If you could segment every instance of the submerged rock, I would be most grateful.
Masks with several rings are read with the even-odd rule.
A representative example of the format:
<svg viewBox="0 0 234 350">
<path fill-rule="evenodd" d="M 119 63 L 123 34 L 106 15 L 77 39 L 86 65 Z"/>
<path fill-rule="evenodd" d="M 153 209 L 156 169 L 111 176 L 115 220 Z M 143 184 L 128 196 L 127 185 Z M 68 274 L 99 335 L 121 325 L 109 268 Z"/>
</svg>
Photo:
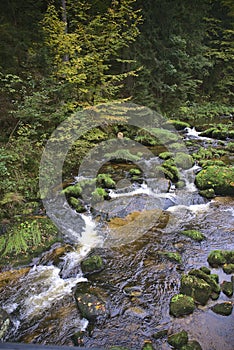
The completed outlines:
<svg viewBox="0 0 234 350">
<path fill-rule="evenodd" d="M 188 343 L 188 333 L 184 330 L 182 330 L 182 331 L 175 334 L 170 335 L 168 338 L 168 343 L 172 346 L 177 349 L 179 349 L 184 345 Z"/>
<path fill-rule="evenodd" d="M 185 295 L 181 294 L 177 294 L 172 297 L 170 301 L 170 314 L 171 314 L 176 317 L 177 317 L 190 314 L 194 311 L 195 307 L 194 299 L 192 297 Z"/>
<path fill-rule="evenodd" d="M 224 316 L 228 316 L 232 313 L 233 307 L 232 303 L 230 302 L 225 302 L 217 304 L 212 307 L 211 308 L 212 311 L 216 313 Z"/>
</svg>

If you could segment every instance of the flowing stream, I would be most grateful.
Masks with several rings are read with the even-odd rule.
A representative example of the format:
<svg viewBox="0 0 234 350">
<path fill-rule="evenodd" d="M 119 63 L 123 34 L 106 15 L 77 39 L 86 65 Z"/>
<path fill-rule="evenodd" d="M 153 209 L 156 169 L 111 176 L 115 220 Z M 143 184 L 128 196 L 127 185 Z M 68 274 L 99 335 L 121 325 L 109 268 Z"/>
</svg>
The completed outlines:
<svg viewBox="0 0 234 350">
<path fill-rule="evenodd" d="M 72 242 L 73 250 L 66 253 L 56 266 L 50 261 L 36 259 L 29 273 L 13 286 L 6 287 L 0 298 L 2 307 L 10 314 L 14 325 L 6 340 L 50 344 L 61 344 L 72 345 L 71 337 L 75 332 L 84 331 L 84 345 L 92 347 L 107 348 L 112 345 L 126 346 L 130 349 L 141 349 L 145 339 L 151 338 L 156 331 L 168 328 L 170 333 L 183 329 L 187 330 L 191 339 L 199 340 L 203 350 L 234 350 L 234 315 L 226 317 L 214 314 L 209 308 L 216 302 L 210 300 L 205 307 L 198 307 L 192 315 L 176 319 L 169 315 L 169 301 L 172 295 L 178 292 L 181 274 L 192 268 L 208 266 L 207 257 L 210 251 L 216 249 L 233 249 L 234 219 L 234 199 L 226 197 L 207 200 L 200 196 L 194 183 L 195 175 L 199 168 L 195 163 L 191 169 L 181 171 L 185 187 L 177 190 L 173 185 L 168 189 L 163 185 L 156 189 L 150 179 L 140 184 L 135 184 L 110 192 L 111 199 L 105 203 L 105 209 L 109 214 L 109 218 L 117 216 L 122 217 L 137 212 L 136 218 L 117 230 L 112 228 L 106 223 L 98 227 L 96 218 L 85 214 L 81 215 L 83 226 L 81 237 L 76 233 L 73 225 L 66 237 Z M 110 307 L 109 318 L 86 333 L 88 321 L 80 316 L 75 304 L 73 293 L 74 287 L 79 283 L 89 280 L 105 291 Z M 95 276 L 83 277 L 80 262 L 94 250 L 100 254 L 105 264 L 104 270 Z M 180 234 L 183 229 L 198 229 L 205 235 L 206 239 L 199 244 Z M 182 263 L 178 264 L 163 257 L 158 253 L 162 251 L 181 253 Z M 188 129 L 184 137 L 204 142 L 208 140 L 199 136 L 195 129 Z M 171 349 L 164 338 L 155 342 L 156 349 Z M 213 269 L 212 272 L 218 273 L 220 280 L 230 280 L 231 276 L 223 273 L 221 269 Z M 130 297 L 126 292 L 128 287 L 139 292 L 137 297 Z M 221 292 L 220 300 L 228 300 L 234 303 L 234 298 L 228 298 Z M 156 161 L 152 158 L 148 163 Z M 61 205 L 61 212 L 65 208 Z"/>
</svg>

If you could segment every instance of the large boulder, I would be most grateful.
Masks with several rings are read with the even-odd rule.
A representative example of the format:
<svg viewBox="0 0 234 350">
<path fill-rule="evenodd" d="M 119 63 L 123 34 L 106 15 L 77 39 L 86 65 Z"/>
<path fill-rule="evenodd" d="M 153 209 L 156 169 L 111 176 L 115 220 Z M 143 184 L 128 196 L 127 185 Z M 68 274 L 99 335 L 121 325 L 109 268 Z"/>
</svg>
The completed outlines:
<svg viewBox="0 0 234 350">
<path fill-rule="evenodd" d="M 209 166 L 202 170 L 196 175 L 196 178 L 195 182 L 198 188 L 201 190 L 213 189 L 216 195 L 234 195 L 234 167 L 230 166 L 222 167 L 214 165 L 215 166 Z"/>
<path fill-rule="evenodd" d="M 228 316 L 232 313 L 233 307 L 232 303 L 230 302 L 222 302 L 224 303 L 220 303 L 213 306 L 211 308 L 212 311 L 223 316 Z"/>
</svg>

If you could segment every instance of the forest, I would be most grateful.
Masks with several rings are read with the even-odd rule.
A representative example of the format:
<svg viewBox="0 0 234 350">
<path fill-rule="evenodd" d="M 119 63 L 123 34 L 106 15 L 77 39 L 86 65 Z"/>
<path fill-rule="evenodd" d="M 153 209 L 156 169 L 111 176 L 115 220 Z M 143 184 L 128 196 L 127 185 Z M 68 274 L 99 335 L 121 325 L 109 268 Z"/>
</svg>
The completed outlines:
<svg viewBox="0 0 234 350">
<path fill-rule="evenodd" d="M 169 195 L 174 188 L 183 194 L 177 198 L 180 205 L 205 205 L 217 197 L 228 198 L 234 197 L 233 166 L 234 138 L 233 78 L 234 74 L 234 1 L 227 0 L 1 0 L 0 5 L 0 273 L 22 266 L 22 276 L 36 258 L 39 264 L 61 266 L 61 256 L 74 249 L 74 241 L 64 239 L 60 224 L 46 216 L 45 199 L 48 194 L 39 189 L 40 168 L 47 142 L 57 129 L 60 143 L 70 142 L 70 135 L 64 131 L 64 122 L 76 119 L 70 130 L 80 130 L 81 136 L 68 151 L 62 169 L 62 188 L 59 193 L 66 197 L 71 208 L 81 215 L 90 213 L 90 207 L 82 196 L 85 185 L 92 187 L 95 182 L 98 187 L 90 190 L 94 208 L 91 212 L 97 226 L 104 217 L 97 215 L 99 201 L 106 200 L 108 209 L 108 229 L 117 229 L 125 222 L 137 225 L 129 230 L 135 232 L 142 223 L 148 228 L 148 220 L 154 221 L 155 209 L 160 201 L 152 196 L 150 204 L 142 204 L 137 198 L 132 212 L 125 211 L 115 219 L 111 200 L 118 198 L 121 176 L 145 195 L 149 193 L 143 186 L 146 180 L 139 164 L 144 161 L 141 152 L 134 153 L 132 145 L 125 143 L 131 138 L 142 145 L 143 153 L 147 146 L 158 160 L 155 168 L 166 189 L 161 189 L 167 202 L 161 208 L 171 215 L 174 198 Z M 97 146 L 117 138 L 128 148 L 112 154 L 120 161 L 120 166 L 114 161 L 102 166 L 96 178 L 78 183 L 74 180 L 85 157 Z M 225 266 L 228 275 L 234 272 L 234 252 L 224 253 L 220 239 L 220 232 L 216 232 L 197 261 L 204 261 L 209 253 L 210 267 Z M 126 266 L 121 267 L 131 279 L 135 272 L 135 264 L 128 273 L 131 256 L 134 264 L 146 254 L 141 241 L 129 254 L 127 247 L 112 252 L 114 271 L 112 276 L 106 268 L 103 278 L 117 284 L 118 259 L 126 259 Z M 105 327 L 106 343 L 99 343 L 98 322 L 93 325 L 93 318 L 79 308 L 81 315 L 89 321 L 89 334 L 73 332 L 73 345 L 99 346 L 103 344 L 108 347 L 119 336 L 112 336 Z M 196 222 L 179 213 L 178 218 L 185 236 L 197 244 L 204 240 L 218 224 L 207 219 L 203 232 L 199 232 L 199 218 Z M 4 339 L 8 340 L 69 345 L 68 336 L 55 334 L 55 338 L 48 333 L 44 338 L 29 337 L 30 329 L 22 320 L 22 326 L 14 338 L 9 330 Z M 224 248 L 228 250 L 234 249 L 230 231 L 233 218 L 228 214 L 233 203 L 223 199 L 217 205 L 218 215 L 213 207 L 209 209 L 221 226 L 229 222 L 224 231 L 230 233 L 229 241 Z M 182 254 L 182 244 L 177 242 L 165 251 L 159 251 L 155 260 L 176 264 L 187 262 L 193 251 Z M 96 252 L 91 243 L 91 263 L 95 270 L 91 282 L 104 288 L 102 277 L 96 276 L 103 269 L 103 260 L 110 264 L 108 252 Z M 124 291 L 133 304 L 124 314 L 144 319 L 138 297 L 143 293 L 131 284 Z M 145 121 L 152 120 L 152 133 L 126 124 L 125 113 L 130 116 L 136 112 L 140 126 Z M 86 129 L 89 112 L 103 117 L 103 124 Z M 140 338 L 130 340 L 143 343 L 141 349 L 149 350 L 154 349 L 156 336 L 148 342 L 141 333 Z M 220 292 L 218 282 L 215 293 L 212 287 L 215 282 L 207 282 L 208 276 L 206 280 L 209 297 Z M 93 273 L 88 261 L 86 267 L 85 260 L 80 264 L 85 277 Z M 147 231 L 144 244 L 150 244 L 153 232 L 150 227 Z M 219 205 L 227 205 L 226 216 L 220 217 Z M 127 349 L 126 339 L 122 339 L 115 349 Z M 45 171 L 52 182 L 53 170 L 50 165 Z M 142 221 L 138 223 L 138 214 L 142 209 L 141 204 L 145 209 Z M 116 103 L 127 107 L 118 109 L 118 118 L 114 115 Z M 83 291 L 76 291 L 76 301 L 83 298 Z M 186 172 L 191 168 L 195 171 L 192 181 Z M 174 274 L 176 282 L 183 284 L 183 277 Z M 44 318 L 38 323 L 39 331 L 48 320 Z M 219 252 L 212 263 L 212 251 L 217 248 Z M 0 288 L 5 287 L 6 283 L 0 274 Z M 95 294 L 101 310 L 103 299 Z M 54 246 L 55 257 L 46 253 Z M 113 158 L 111 152 L 106 150 L 101 153 Z M 186 200 L 190 189 L 195 197 Z M 176 131 L 175 135 L 168 134 L 171 126 Z M 106 105 L 110 106 L 108 113 L 101 110 Z M 95 318 L 108 317 L 100 312 Z M 185 147 L 180 144 L 182 136 L 185 140 Z M 212 342 L 201 340 L 208 347 Z M 192 261 L 190 267 L 196 267 L 197 262 Z M 169 290 L 165 301 L 173 294 Z M 180 273 L 177 265 L 173 273 Z M 60 183 L 54 183 L 57 192 Z M 226 349 L 234 343 L 232 338 Z M 152 265 L 147 259 L 146 268 Z M 153 224 L 163 229 L 163 224 Z M 195 278 L 202 278 L 199 271 Z M 199 328 L 199 321 L 195 320 L 195 325 Z M 69 279 L 74 272 L 68 271 Z M 151 274 L 147 269 L 144 276 Z M 123 299 L 117 297 L 120 305 Z M 117 203 L 122 208 L 122 202 Z"/>
</svg>

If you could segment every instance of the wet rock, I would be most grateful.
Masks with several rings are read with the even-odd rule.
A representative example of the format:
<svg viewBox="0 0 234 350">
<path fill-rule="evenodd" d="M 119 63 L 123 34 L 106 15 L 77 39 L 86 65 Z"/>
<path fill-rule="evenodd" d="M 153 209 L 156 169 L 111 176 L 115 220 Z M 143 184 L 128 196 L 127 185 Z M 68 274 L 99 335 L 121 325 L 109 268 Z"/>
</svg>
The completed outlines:
<svg viewBox="0 0 234 350">
<path fill-rule="evenodd" d="M 234 273 L 234 264 L 224 264 L 223 267 L 223 271 L 227 274 L 229 274 Z"/>
<path fill-rule="evenodd" d="M 172 335 L 168 336 L 168 343 L 172 346 L 177 349 L 179 349 L 184 345 L 188 343 L 188 333 L 184 330 L 182 330 L 182 331 Z"/>
<path fill-rule="evenodd" d="M 232 313 L 233 307 L 232 303 L 230 302 L 225 302 L 217 304 L 212 307 L 211 308 L 212 311 L 216 313 L 224 316 L 228 316 Z"/>
<path fill-rule="evenodd" d="M 2 340 L 7 333 L 8 331 L 11 327 L 11 320 L 7 312 L 1 308 L 0 309 L 0 340 Z"/>
<path fill-rule="evenodd" d="M 190 341 L 185 345 L 181 347 L 181 350 L 202 350 L 202 348 L 200 344 L 198 344 L 200 343 L 194 340 L 193 340 L 191 341 Z"/>
<path fill-rule="evenodd" d="M 208 199 L 211 199 L 215 197 L 215 192 L 213 188 L 209 188 L 211 189 L 201 190 L 200 189 L 199 194 L 204 197 Z"/>
<path fill-rule="evenodd" d="M 221 289 L 225 295 L 228 295 L 226 296 L 231 297 L 233 294 L 233 284 L 232 282 L 224 281 L 223 281 L 221 285 Z"/>
<path fill-rule="evenodd" d="M 181 294 L 177 294 L 172 297 L 170 301 L 170 314 L 171 314 L 176 317 L 177 317 L 190 314 L 194 311 L 195 307 L 194 299 L 192 297 L 185 295 Z"/>
<path fill-rule="evenodd" d="M 211 287 L 207 282 L 202 279 L 195 276 L 189 275 L 183 275 L 181 279 L 180 293 L 187 295 L 191 297 L 196 301 L 202 305 L 206 304 L 211 295 L 211 291 L 212 291 Z"/>
<path fill-rule="evenodd" d="M 218 279 L 218 275 L 214 274 L 212 274 L 208 275 L 199 269 L 193 269 L 189 271 L 189 275 L 192 275 L 198 278 L 202 279 L 210 285 L 212 292 L 219 293 L 220 293 L 220 287 L 218 284 L 219 280 Z"/>
<path fill-rule="evenodd" d="M 140 287 L 136 286 L 131 286 L 127 287 L 126 285 L 123 290 L 124 294 L 130 297 L 138 297 L 142 296 L 142 291 Z"/>
<path fill-rule="evenodd" d="M 102 290 L 88 282 L 82 282 L 77 284 L 74 294 L 78 309 L 83 317 L 92 322 L 96 321 L 98 319 L 104 319 L 109 316 L 109 310 L 107 306 L 107 301 L 105 296 Z"/>
<path fill-rule="evenodd" d="M 221 266 L 225 264 L 234 264 L 234 251 L 216 250 L 212 251 L 211 251 L 207 259 L 209 263 L 212 267 L 217 267 Z"/>
<path fill-rule="evenodd" d="M 74 346 L 83 346 L 83 340 L 85 333 L 84 331 L 79 331 L 75 333 L 74 333 L 71 338 L 73 342 Z"/>
<path fill-rule="evenodd" d="M 182 259 L 181 255 L 177 252 L 158 252 L 158 254 L 165 257 L 171 261 L 179 263 L 182 263 Z"/>
<path fill-rule="evenodd" d="M 74 248 L 70 245 L 68 244 L 64 245 L 56 244 L 57 246 L 47 252 L 45 252 L 39 262 L 39 264 L 49 264 L 53 263 L 54 265 L 58 265 L 62 260 L 61 258 L 67 253 L 73 251 Z"/>
<path fill-rule="evenodd" d="M 0 273 L 0 289 L 7 285 L 7 284 L 12 283 L 16 283 L 20 278 L 24 276 L 30 271 L 30 267 L 26 267 L 28 268 L 24 268 L 17 270 L 11 270 Z"/>
<path fill-rule="evenodd" d="M 71 204 L 71 206 L 77 211 L 75 212 L 82 213 L 86 211 L 86 209 L 84 205 L 80 199 L 79 198 L 71 197 L 69 199 L 69 204 Z"/>
<path fill-rule="evenodd" d="M 206 266 L 202 266 L 200 269 L 200 270 L 208 275 L 212 274 L 211 273 L 211 270 L 207 267 Z"/>
<path fill-rule="evenodd" d="M 183 230 L 185 231 L 180 232 L 184 235 L 191 238 L 196 241 L 200 242 L 205 239 L 205 237 L 200 231 L 196 230 Z"/>
<path fill-rule="evenodd" d="M 111 350 L 130 350 L 128 348 L 120 346 L 112 346 L 108 349 Z"/>
<path fill-rule="evenodd" d="M 207 260 L 211 267 L 217 267 L 221 265 L 225 264 L 226 260 L 224 251 L 220 250 L 213 250 L 209 255 Z"/>
<path fill-rule="evenodd" d="M 129 316 L 136 317 L 142 319 L 143 319 L 148 316 L 148 313 L 142 308 L 137 306 L 133 306 L 133 307 L 128 308 L 125 312 L 124 314 Z"/>
<path fill-rule="evenodd" d="M 157 331 L 155 331 L 157 332 L 153 334 L 154 339 L 159 339 L 163 338 L 168 335 L 168 329 L 162 329 Z"/>
<path fill-rule="evenodd" d="M 205 190 L 211 188 L 214 190 L 216 195 L 234 195 L 234 181 L 233 183 L 234 175 L 234 167 L 229 166 L 223 167 L 224 166 L 219 166 L 213 165 L 215 166 L 209 166 L 204 169 L 197 174 L 195 182 L 197 186 L 200 190 Z"/>
<path fill-rule="evenodd" d="M 103 262 L 101 256 L 97 255 L 93 255 L 85 259 L 81 262 L 81 266 L 82 272 L 86 275 L 98 272 L 102 270 L 103 268 Z"/>
</svg>

